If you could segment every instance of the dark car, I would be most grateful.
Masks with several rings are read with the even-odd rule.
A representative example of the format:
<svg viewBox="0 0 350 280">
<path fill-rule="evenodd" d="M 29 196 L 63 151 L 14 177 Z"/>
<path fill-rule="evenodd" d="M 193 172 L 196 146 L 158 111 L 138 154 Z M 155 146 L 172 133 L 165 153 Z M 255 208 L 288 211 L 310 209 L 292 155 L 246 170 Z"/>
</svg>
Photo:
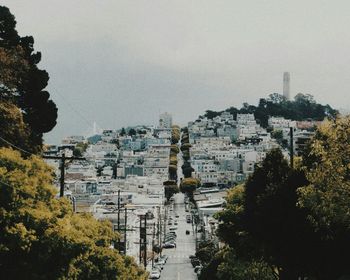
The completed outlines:
<svg viewBox="0 0 350 280">
<path fill-rule="evenodd" d="M 188 230 L 186 230 L 186 235 L 189 235 L 190 233 L 190 231 Z"/>
<path fill-rule="evenodd" d="M 191 261 L 192 266 L 195 267 L 200 265 L 201 263 L 199 259 L 197 258 L 192 258 Z"/>
<path fill-rule="evenodd" d="M 165 243 L 164 245 L 163 243 L 163 248 L 175 248 L 176 247 L 176 243 Z"/>
</svg>

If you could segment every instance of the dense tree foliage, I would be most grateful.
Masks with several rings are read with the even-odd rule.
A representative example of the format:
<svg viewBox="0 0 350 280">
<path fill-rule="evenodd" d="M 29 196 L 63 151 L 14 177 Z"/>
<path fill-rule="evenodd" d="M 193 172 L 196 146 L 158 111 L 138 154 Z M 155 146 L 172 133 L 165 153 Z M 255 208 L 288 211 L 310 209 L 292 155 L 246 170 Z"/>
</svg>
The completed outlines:
<svg viewBox="0 0 350 280">
<path fill-rule="evenodd" d="M 198 179 L 194 178 L 185 178 L 181 181 L 180 186 L 180 191 L 187 194 L 191 199 L 193 196 L 193 192 L 200 186 L 200 182 Z"/>
<path fill-rule="evenodd" d="M 295 169 L 291 169 L 279 150 L 273 150 L 269 152 L 265 160 L 255 170 L 253 174 L 244 185 L 235 187 L 229 191 L 227 198 L 227 205 L 224 211 L 220 212 L 217 216 L 221 222 L 218 231 L 220 237 L 234 253 L 235 258 L 241 263 L 263 263 L 263 267 L 270 269 L 279 279 L 298 279 L 298 277 L 307 277 L 311 279 L 337 279 L 342 276 L 349 275 L 350 239 L 349 217 L 350 191 L 349 176 L 350 160 L 349 156 L 350 152 L 350 117 L 346 117 L 328 121 L 318 128 L 315 136 L 309 144 L 302 159 Z M 224 259 L 221 267 L 230 267 Z M 219 272 L 219 268 L 214 266 L 216 276 Z M 236 277 L 231 279 L 248 279 Z M 214 264 L 218 260 L 213 259 Z"/>
<path fill-rule="evenodd" d="M 198 280 L 208 280 L 206 279 L 215 280 L 247 280 L 245 279 L 254 280 L 277 280 L 277 276 L 271 267 L 267 265 L 264 261 L 245 261 L 237 257 L 235 250 L 229 247 L 225 247 L 218 251 L 213 250 L 212 259 L 208 264 L 204 266 Z"/>
<path fill-rule="evenodd" d="M 172 144 L 171 146 L 171 150 L 170 151 L 171 155 L 177 155 L 179 152 L 180 151 L 179 148 L 176 144 Z"/>
<path fill-rule="evenodd" d="M 56 191 L 52 185 L 51 169 L 38 157 L 22 158 L 19 153 L 7 148 L 1 148 L 0 153 L 0 279 L 7 279 L 142 279 L 147 279 L 147 277 L 130 258 L 119 255 L 116 250 L 109 248 L 118 237 L 113 231 L 110 222 L 98 222 L 89 214 L 74 214 L 68 200 L 55 198 Z"/>
<path fill-rule="evenodd" d="M 168 201 L 173 195 L 179 192 L 179 189 L 176 183 L 176 181 L 170 180 L 168 181 L 166 181 L 163 183 L 164 187 L 165 196 Z"/>
<path fill-rule="evenodd" d="M 190 178 L 192 175 L 192 173 L 194 170 L 191 165 L 188 161 L 185 161 L 183 165 L 181 166 L 182 170 L 183 173 L 185 178 Z"/>
<path fill-rule="evenodd" d="M 134 128 L 130 128 L 132 129 L 129 129 L 128 134 L 130 136 L 135 136 L 137 133 L 135 129 Z"/>
<path fill-rule="evenodd" d="M 0 101 L 0 120 L 1 128 L 0 137 L 1 137 L 12 144 L 26 150 L 34 153 L 39 152 L 40 148 L 36 146 L 32 147 L 29 139 L 30 135 L 30 131 L 27 125 L 24 123 L 22 114 L 18 107 L 17 107 L 10 102 L 6 101 Z M 9 147 L 11 145 L 3 140 L 0 140 L 0 146 Z"/>
<path fill-rule="evenodd" d="M 282 95 L 276 93 L 269 95 L 268 99 L 262 98 L 260 100 L 258 106 L 251 105 L 245 102 L 240 109 L 233 107 L 231 107 L 225 110 L 233 115 L 236 120 L 237 113 L 252 113 L 261 125 L 266 128 L 268 125 L 268 120 L 269 116 L 279 116 L 294 120 L 303 120 L 307 119 L 318 120 L 322 120 L 328 117 L 334 118 L 338 113 L 338 111 L 334 109 L 329 105 L 322 105 L 317 103 L 314 99 L 312 95 L 299 93 L 295 96 L 294 100 L 288 100 Z M 223 111 L 217 111 L 207 110 L 204 116 L 210 119 L 220 115 Z"/>
<path fill-rule="evenodd" d="M 1 100 L 5 100 L 19 107 L 23 115 L 24 124 L 28 125 L 30 134 L 29 139 L 33 146 L 41 147 L 43 133 L 49 132 L 56 125 L 57 113 L 56 105 L 50 100 L 50 96 L 48 92 L 44 90 L 47 85 L 49 78 L 48 74 L 45 70 L 40 70 L 37 66 L 41 59 L 41 52 L 34 52 L 34 40 L 32 36 L 24 37 L 20 37 L 15 29 L 16 23 L 14 16 L 10 13 L 9 9 L 0 5 L 0 94 Z"/>
<path fill-rule="evenodd" d="M 174 144 L 178 143 L 178 142 L 180 139 L 180 127 L 176 125 L 174 125 L 172 126 L 171 139 L 171 143 Z"/>
</svg>

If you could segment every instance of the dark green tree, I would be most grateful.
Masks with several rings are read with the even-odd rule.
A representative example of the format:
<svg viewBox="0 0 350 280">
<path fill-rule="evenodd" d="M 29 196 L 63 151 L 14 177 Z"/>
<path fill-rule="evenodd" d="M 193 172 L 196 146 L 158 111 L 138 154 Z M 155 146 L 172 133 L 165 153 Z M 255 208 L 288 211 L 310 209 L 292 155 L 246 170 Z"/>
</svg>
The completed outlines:
<svg viewBox="0 0 350 280">
<path fill-rule="evenodd" d="M 121 129 L 120 136 L 125 136 L 126 135 L 126 131 L 124 127 Z"/>
<path fill-rule="evenodd" d="M 194 170 L 191 165 L 188 161 L 185 161 L 183 165 L 181 167 L 185 178 L 190 178 L 192 175 L 192 173 Z"/>
<path fill-rule="evenodd" d="M 54 102 L 50 99 L 50 95 L 45 89 L 48 83 L 49 77 L 48 73 L 44 70 L 40 70 L 37 66 L 41 59 L 41 52 L 34 52 L 34 40 L 32 36 L 20 37 L 16 30 L 16 20 L 7 7 L 0 6 L 0 50 L 15 51 L 14 55 L 20 57 L 26 64 L 24 71 L 18 73 L 14 70 L 18 77 L 10 83 L 3 82 L 2 87 L 0 87 L 0 95 L 2 99 L 6 99 L 12 102 L 22 110 L 24 122 L 29 126 L 30 132 L 30 140 L 33 146 L 41 146 L 43 133 L 49 132 L 56 125 L 57 113 L 57 108 Z"/>
<path fill-rule="evenodd" d="M 175 194 L 179 192 L 179 189 L 176 183 L 177 182 L 170 180 L 172 181 L 167 181 L 163 183 L 164 187 L 165 196 L 167 200 L 168 201 L 169 201 L 171 197 Z"/>
<path fill-rule="evenodd" d="M 136 134 L 136 130 L 132 128 L 130 130 L 129 128 L 128 135 L 131 136 L 135 136 Z"/>
<path fill-rule="evenodd" d="M 122 256 L 115 250 L 110 248 L 111 244 L 118 239 L 117 233 L 113 232 L 111 223 L 107 221 L 99 222 L 89 213 L 79 214 L 74 213 L 70 203 L 66 198 L 57 199 L 56 190 L 51 184 L 53 180 L 51 176 L 52 172 L 51 168 L 44 163 L 42 159 L 35 156 L 23 160 L 19 153 L 7 148 L 0 148 L 0 279 L 21 279 L 38 280 L 45 279 L 147 279 L 145 271 L 138 267 L 132 258 Z"/>
</svg>

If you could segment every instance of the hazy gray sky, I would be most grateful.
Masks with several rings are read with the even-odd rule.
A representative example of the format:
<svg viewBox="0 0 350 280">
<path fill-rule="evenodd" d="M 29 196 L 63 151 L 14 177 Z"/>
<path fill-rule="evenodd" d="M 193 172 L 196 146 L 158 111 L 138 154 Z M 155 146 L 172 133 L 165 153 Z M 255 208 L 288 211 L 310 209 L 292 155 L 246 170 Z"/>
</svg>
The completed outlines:
<svg viewBox="0 0 350 280">
<path fill-rule="evenodd" d="M 300 92 L 313 94 L 317 101 L 337 107 L 349 108 L 350 76 L 350 1 L 294 0 L 255 0 L 199 1 L 183 0 L 124 0 L 56 0 L 2 0 L 1 4 L 7 6 L 16 17 L 19 35 L 33 35 L 35 40 L 35 49 L 43 53 L 41 67 L 50 73 L 49 89 L 52 98 L 59 108 L 58 124 L 46 138 L 48 142 L 58 142 L 60 138 L 73 134 L 83 134 L 90 131 L 89 123 L 96 121 L 101 128 L 119 128 L 123 126 L 139 124 L 156 124 L 160 112 L 167 111 L 173 114 L 174 121 L 181 124 L 194 119 L 208 109 L 224 109 L 231 106 L 239 106 L 246 101 L 256 105 L 259 98 L 274 92 L 282 93 L 282 79 L 284 70 L 291 72 L 291 96 Z"/>
</svg>

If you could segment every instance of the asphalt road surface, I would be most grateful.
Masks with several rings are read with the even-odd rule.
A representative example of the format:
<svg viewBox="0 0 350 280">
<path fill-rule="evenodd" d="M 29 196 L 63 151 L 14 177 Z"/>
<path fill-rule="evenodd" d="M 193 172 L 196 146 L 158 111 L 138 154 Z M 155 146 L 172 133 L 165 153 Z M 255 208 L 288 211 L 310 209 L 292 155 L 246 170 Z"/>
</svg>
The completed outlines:
<svg viewBox="0 0 350 280">
<path fill-rule="evenodd" d="M 163 249 L 163 254 L 168 255 L 168 259 L 161 274 L 161 280 L 188 280 L 197 279 L 197 277 L 192 266 L 190 262 L 189 255 L 195 255 L 195 237 L 194 237 L 191 224 L 186 223 L 186 215 L 189 212 L 185 212 L 184 195 L 181 193 L 174 195 L 175 201 L 173 208 L 173 211 L 168 211 L 169 216 L 173 217 L 173 220 L 178 220 L 178 229 L 176 230 L 177 238 L 177 248 L 169 249 Z M 186 230 L 190 231 L 190 235 L 186 235 Z M 179 218 L 175 218 L 175 214 L 179 214 Z M 168 224 L 166 228 L 169 228 Z"/>
</svg>

